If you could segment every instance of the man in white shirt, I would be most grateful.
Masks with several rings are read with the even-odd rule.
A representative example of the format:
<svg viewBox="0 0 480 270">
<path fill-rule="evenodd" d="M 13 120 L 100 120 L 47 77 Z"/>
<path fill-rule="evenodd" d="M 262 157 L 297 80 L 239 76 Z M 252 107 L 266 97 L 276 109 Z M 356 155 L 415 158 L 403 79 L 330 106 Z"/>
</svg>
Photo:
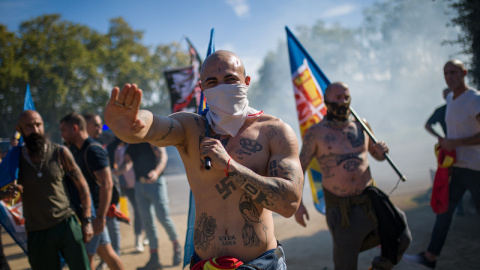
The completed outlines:
<svg viewBox="0 0 480 270">
<path fill-rule="evenodd" d="M 446 83 L 453 92 L 446 97 L 447 105 L 446 114 L 445 118 L 447 126 L 447 137 L 440 140 L 440 147 L 448 151 L 456 150 L 456 162 L 453 166 L 449 188 L 449 202 L 448 211 L 437 215 L 434 227 L 432 233 L 430 243 L 426 251 L 416 255 L 405 255 L 403 259 L 407 262 L 426 269 L 434 269 L 436 264 L 436 259 L 440 254 L 446 239 L 452 219 L 452 216 L 456 207 L 467 189 L 471 192 L 478 213 L 480 209 L 480 92 L 468 86 L 465 82 L 465 78 L 467 71 L 463 63 L 458 60 L 449 60 L 444 67 L 444 75 Z"/>
</svg>

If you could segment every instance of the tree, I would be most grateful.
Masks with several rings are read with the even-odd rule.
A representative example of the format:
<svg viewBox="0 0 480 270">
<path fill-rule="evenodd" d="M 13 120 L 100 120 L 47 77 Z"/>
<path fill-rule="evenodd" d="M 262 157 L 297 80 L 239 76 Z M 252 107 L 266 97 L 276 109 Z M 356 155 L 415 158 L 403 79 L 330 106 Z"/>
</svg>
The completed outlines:
<svg viewBox="0 0 480 270">
<path fill-rule="evenodd" d="M 454 42 L 462 45 L 464 53 L 472 56 L 469 62 L 470 68 L 469 77 L 475 85 L 477 89 L 480 89 L 480 2 L 475 0 L 458 0 L 451 4 L 451 7 L 457 11 L 457 16 L 451 20 L 452 24 L 460 27 L 462 31 Z"/>
<path fill-rule="evenodd" d="M 189 54 L 180 52 L 178 44 L 160 45 L 153 51 L 148 47 L 141 44 L 142 32 L 133 30 L 121 17 L 110 20 L 110 28 L 108 34 L 102 34 L 88 27 L 63 20 L 57 13 L 38 17 L 22 23 L 18 33 L 9 33 L 4 25 L 0 25 L 0 77 L 0 114 L 2 126 L 0 137 L 10 136 L 13 132 L 17 116 L 23 108 L 23 102 L 26 85 L 30 84 L 32 95 L 36 108 L 44 118 L 46 134 L 56 141 L 60 140 L 58 122 L 63 116 L 72 111 L 81 113 L 90 112 L 101 113 L 108 99 L 112 86 L 121 86 L 128 82 L 137 82 L 145 92 L 147 102 L 142 106 L 152 106 L 159 102 L 170 104 L 165 99 L 166 88 L 163 83 L 163 69 L 170 65 L 186 65 Z M 157 99 L 151 98 L 156 95 Z"/>
</svg>

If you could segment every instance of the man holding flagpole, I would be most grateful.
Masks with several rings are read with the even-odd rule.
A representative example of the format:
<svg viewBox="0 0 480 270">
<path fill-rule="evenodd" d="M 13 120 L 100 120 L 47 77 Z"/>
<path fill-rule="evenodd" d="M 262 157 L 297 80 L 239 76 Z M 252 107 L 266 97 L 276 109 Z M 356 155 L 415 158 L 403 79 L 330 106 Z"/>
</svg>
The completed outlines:
<svg viewBox="0 0 480 270">
<path fill-rule="evenodd" d="M 249 107 L 246 95 L 251 77 L 246 76 L 243 64 L 238 56 L 229 51 L 217 51 L 209 56 L 202 65 L 201 76 L 201 87 L 210 109 L 205 116 L 186 112 L 175 113 L 167 117 L 162 117 L 145 110 L 139 110 L 142 92 L 135 84 L 126 84 L 121 91 L 117 87 L 113 89 L 111 98 L 105 110 L 105 121 L 114 133 L 123 140 L 130 143 L 148 142 L 159 147 L 174 145 L 178 150 L 184 163 L 188 180 L 194 196 L 196 212 L 194 239 L 195 253 L 192 257 L 191 268 L 196 269 L 209 269 L 213 266 L 225 269 L 286 269 L 284 252 L 274 235 L 272 211 L 288 218 L 294 214 L 300 201 L 303 184 L 303 177 L 298 156 L 298 142 L 293 130 L 279 119 Z M 205 158 L 211 159 L 211 169 L 205 167 Z"/>
<path fill-rule="evenodd" d="M 381 191 L 372 186 L 372 177 L 367 156 L 368 151 L 376 160 L 383 161 L 388 150 L 387 144 L 380 141 L 376 144 L 367 136 L 360 123 L 351 116 L 350 107 L 351 99 L 348 86 L 340 81 L 329 85 L 325 91 L 325 104 L 328 112 L 323 120 L 308 129 L 304 137 L 300 158 L 302 168 L 305 172 L 313 157 L 317 160 L 321 168 L 323 179 L 323 190 L 325 197 L 327 222 L 332 236 L 335 269 L 357 269 L 358 253 L 382 243 L 382 255 L 375 258 L 372 263 L 372 269 L 390 269 L 399 261 L 411 242 L 411 236 L 406 221 L 405 214 L 390 203 L 387 196 L 383 196 Z M 309 215 L 302 202 L 295 215 L 296 221 L 303 226 L 307 226 L 303 217 Z M 392 219 L 384 220 L 388 215 L 394 215 Z M 378 208 L 386 205 L 387 209 Z"/>
</svg>

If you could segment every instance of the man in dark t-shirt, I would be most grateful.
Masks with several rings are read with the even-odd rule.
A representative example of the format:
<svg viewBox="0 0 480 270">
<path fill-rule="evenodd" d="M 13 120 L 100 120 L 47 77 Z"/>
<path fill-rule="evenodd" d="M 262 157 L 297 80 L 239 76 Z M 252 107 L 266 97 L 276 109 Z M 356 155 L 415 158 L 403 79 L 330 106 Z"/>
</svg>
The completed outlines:
<svg viewBox="0 0 480 270">
<path fill-rule="evenodd" d="M 61 120 L 60 124 L 61 134 L 65 141 L 70 147 L 76 162 L 84 174 L 90 188 L 96 213 L 96 217 L 93 221 L 94 237 L 86 246 L 91 268 L 94 269 L 94 255 L 97 253 L 107 264 L 111 269 L 123 269 L 123 265 L 118 255 L 111 246 L 107 228 L 105 227 L 106 223 L 106 216 L 110 205 L 113 183 L 107 154 L 99 144 L 89 137 L 86 128 L 86 122 L 82 115 L 75 113 L 70 113 Z"/>
<path fill-rule="evenodd" d="M 432 115 L 430 116 L 425 125 L 425 129 L 431 134 L 437 137 L 438 138 L 444 138 L 446 135 L 446 125 L 445 118 L 446 108 L 446 104 L 445 104 L 441 106 L 437 108 L 436 108 Z M 441 125 L 443 132 L 443 136 L 439 134 L 431 127 L 436 124 L 437 122 Z M 443 94 L 444 100 L 451 91 L 451 88 L 447 88 L 443 90 Z"/>
<path fill-rule="evenodd" d="M 124 163 L 120 165 L 119 171 L 120 173 L 133 165 L 136 179 L 135 188 L 135 195 L 139 210 L 140 216 L 144 224 L 145 230 L 150 243 L 150 259 L 145 267 L 138 269 L 156 269 L 161 267 L 157 249 L 158 247 L 158 238 L 154 219 L 150 210 L 153 205 L 157 219 L 164 227 L 173 245 L 174 252 L 173 265 L 178 265 L 181 261 L 181 249 L 174 224 L 169 214 L 169 208 L 167 190 L 167 185 L 165 179 L 162 175 L 166 165 L 168 157 L 165 148 L 160 148 L 147 143 L 141 143 L 139 144 L 130 144 L 126 150 Z"/>
</svg>

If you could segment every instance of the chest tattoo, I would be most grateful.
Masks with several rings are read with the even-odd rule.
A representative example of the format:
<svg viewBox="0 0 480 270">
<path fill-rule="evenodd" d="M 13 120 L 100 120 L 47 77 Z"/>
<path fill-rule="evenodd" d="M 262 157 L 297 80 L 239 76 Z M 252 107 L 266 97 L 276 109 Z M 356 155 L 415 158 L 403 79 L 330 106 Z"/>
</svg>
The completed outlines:
<svg viewBox="0 0 480 270">
<path fill-rule="evenodd" d="M 356 148 L 362 146 L 364 143 L 364 134 L 362 129 L 360 128 L 349 127 L 346 133 L 347 133 L 347 138 L 350 143 L 352 147 Z"/>
<path fill-rule="evenodd" d="M 225 200 L 226 199 L 237 189 L 232 180 L 228 177 L 227 177 L 223 179 L 222 179 L 219 184 L 216 184 L 215 187 L 219 194 L 223 196 L 221 197 Z"/>
<path fill-rule="evenodd" d="M 263 148 L 263 146 L 256 140 L 251 139 L 247 138 L 241 138 L 239 142 L 243 149 L 255 153 L 261 151 Z"/>
</svg>

